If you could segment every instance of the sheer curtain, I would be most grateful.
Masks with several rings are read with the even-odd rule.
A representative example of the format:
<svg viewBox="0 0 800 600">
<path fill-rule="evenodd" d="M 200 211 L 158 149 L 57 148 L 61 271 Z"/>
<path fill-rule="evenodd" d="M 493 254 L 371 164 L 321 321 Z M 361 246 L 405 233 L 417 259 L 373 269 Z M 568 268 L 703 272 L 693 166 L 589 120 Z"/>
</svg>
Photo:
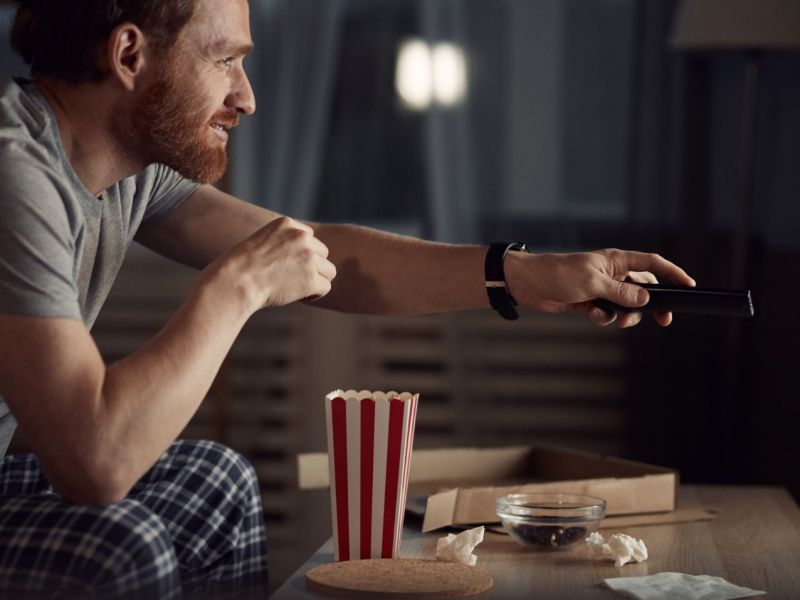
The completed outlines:
<svg viewBox="0 0 800 600">
<path fill-rule="evenodd" d="M 628 217 L 629 168 L 632 109 L 634 4 L 631 0 L 496 0 L 490 3 L 480 0 L 417 0 L 421 33 L 431 45 L 446 41 L 464 50 L 468 60 L 468 94 L 462 105 L 444 107 L 434 104 L 425 114 L 422 144 L 426 173 L 429 228 L 433 238 L 450 242 L 479 242 L 495 236 L 526 237 L 536 246 L 584 246 L 587 242 L 580 222 L 614 223 L 617 230 Z M 561 223 L 557 231 L 542 231 Z"/>
<path fill-rule="evenodd" d="M 430 233 L 436 240 L 448 242 L 474 242 L 477 235 L 478 193 L 476 182 L 478 174 L 474 164 L 475 153 L 472 143 L 472 125 L 469 114 L 469 99 L 464 105 L 445 108 L 433 103 L 425 116 L 423 148 L 427 166 L 426 178 L 428 198 L 428 218 Z M 467 25 L 467 6 L 464 0 L 420 0 L 419 7 L 423 34 L 429 44 L 448 42 L 462 48 L 469 48 Z"/>
<path fill-rule="evenodd" d="M 231 189 L 234 194 L 255 203 L 297 218 L 311 218 L 318 183 L 337 65 L 342 24 L 347 0 L 260 0 L 250 3 L 252 28 L 256 46 L 246 65 L 256 94 L 257 112 L 236 133 L 232 141 L 232 156 Z"/>
<path fill-rule="evenodd" d="M 446 105 L 434 102 L 420 114 L 420 137 L 406 136 L 398 153 L 419 153 L 423 199 L 418 210 L 427 237 L 446 242 L 475 243 L 499 235 L 531 238 L 538 245 L 583 245 L 584 240 L 576 224 L 574 236 L 543 232 L 555 223 L 592 218 L 620 224 L 627 216 L 631 98 L 632 0 L 403 0 L 416 14 L 416 33 L 432 48 L 443 42 L 463 52 L 467 63 L 467 94 L 462 102 Z M 350 80 L 341 80 L 341 53 L 348 20 L 360 5 L 363 24 L 363 0 L 266 0 L 250 3 L 256 49 L 247 66 L 257 94 L 258 113 L 233 136 L 232 192 L 253 202 L 299 218 L 318 218 L 320 183 L 327 152 L 344 150 L 330 144 L 330 127 L 337 122 L 336 93 L 359 93 Z M 379 28 L 398 6 L 397 0 L 369 0 L 369 17 Z M 382 111 L 399 110 L 391 105 L 362 116 L 358 126 L 379 132 L 393 126 Z M 363 81 L 371 85 L 388 85 L 385 72 L 373 72 L 378 61 L 363 62 Z M 375 186 L 373 207 L 387 202 L 394 181 Z M 341 203 L 364 190 L 336 188 L 327 195 Z M 392 154 L 387 152 L 378 172 L 392 170 Z M 380 69 L 392 69 L 396 55 L 382 58 Z M 357 160 L 336 168 L 363 169 Z M 365 46 L 365 51 L 392 52 L 385 47 Z M 381 102 L 392 102 L 392 94 L 375 95 Z M 391 144 L 398 136 L 384 135 L 384 143 Z M 359 213 L 342 217 L 359 223 Z"/>
<path fill-rule="evenodd" d="M 298 218 L 315 218 L 321 173 L 336 88 L 342 38 L 347 16 L 358 8 L 358 0 L 271 0 L 251 3 L 251 21 L 256 47 L 246 64 L 256 95 L 258 111 L 236 133 L 232 141 L 231 192 L 252 202 Z M 397 150 L 420 153 L 424 162 L 425 200 L 425 234 L 437 240 L 453 242 L 478 242 L 481 216 L 487 202 L 495 208 L 505 203 L 505 166 L 508 110 L 506 61 L 508 50 L 505 44 L 507 0 L 500 0 L 489 7 L 485 2 L 473 0 L 411 0 L 417 13 L 420 36 L 432 45 L 446 41 L 467 53 L 470 80 L 467 100 L 449 108 L 433 105 L 424 114 L 419 146 Z M 365 72 L 365 77 L 376 79 L 380 74 Z"/>
<path fill-rule="evenodd" d="M 480 242 L 482 233 L 481 221 L 488 212 L 504 211 L 508 203 L 507 165 L 509 156 L 510 80 L 508 33 L 510 6 L 508 0 L 498 0 L 489 4 L 479 0 L 419 0 L 418 5 L 422 35 L 433 46 L 440 43 L 451 44 L 464 52 L 467 60 L 468 89 L 465 101 L 461 104 L 445 107 L 435 104 L 426 112 L 422 145 L 426 168 L 428 215 L 431 236 L 440 241 L 466 243 Z"/>
</svg>

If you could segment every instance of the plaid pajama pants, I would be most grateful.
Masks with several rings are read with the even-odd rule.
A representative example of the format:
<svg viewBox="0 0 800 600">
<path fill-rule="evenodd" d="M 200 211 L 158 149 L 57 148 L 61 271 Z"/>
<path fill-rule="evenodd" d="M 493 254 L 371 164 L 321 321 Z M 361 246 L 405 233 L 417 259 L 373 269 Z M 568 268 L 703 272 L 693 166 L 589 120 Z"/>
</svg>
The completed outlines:
<svg viewBox="0 0 800 600">
<path fill-rule="evenodd" d="M 252 466 L 236 452 L 217 443 L 205 441 L 179 441 L 173 444 L 131 491 L 126 499 L 114 504 L 79 506 L 65 501 L 48 483 L 33 455 L 11 455 L 0 461 L 0 597 L 40 596 L 158 598 L 247 596 L 251 594 L 266 598 L 267 571 L 265 530 L 258 483 Z"/>
</svg>

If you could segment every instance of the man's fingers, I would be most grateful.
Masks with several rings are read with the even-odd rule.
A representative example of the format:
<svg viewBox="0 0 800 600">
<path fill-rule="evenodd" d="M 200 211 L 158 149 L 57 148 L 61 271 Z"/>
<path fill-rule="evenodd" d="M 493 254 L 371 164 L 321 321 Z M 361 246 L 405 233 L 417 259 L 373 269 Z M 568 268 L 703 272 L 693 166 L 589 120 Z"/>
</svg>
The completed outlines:
<svg viewBox="0 0 800 600">
<path fill-rule="evenodd" d="M 317 278 L 318 280 L 318 284 L 316 292 L 316 297 L 322 297 L 326 295 L 331 291 L 332 287 L 331 280 L 321 276 Z"/>
<path fill-rule="evenodd" d="M 632 312 L 623 314 L 619 319 L 618 324 L 620 328 L 627 328 L 632 327 L 639 324 L 642 318 L 642 312 Z"/>
<path fill-rule="evenodd" d="M 317 254 L 323 258 L 327 259 L 329 255 L 329 249 L 322 241 L 315 237 L 312 237 L 309 242 L 311 249 Z"/>
<path fill-rule="evenodd" d="M 590 303 L 587 307 L 587 314 L 592 321 L 598 325 L 603 326 L 607 326 L 614 322 L 617 318 L 617 312 L 608 312 L 598 307 L 594 307 Z"/>
<path fill-rule="evenodd" d="M 317 263 L 317 268 L 320 275 L 328 281 L 331 282 L 336 277 L 337 273 L 336 267 L 333 263 L 326 259 L 320 258 Z"/>
<path fill-rule="evenodd" d="M 654 318 L 659 325 L 663 327 L 666 327 L 670 325 L 672 321 L 672 312 L 657 312 L 653 314 Z"/>
<path fill-rule="evenodd" d="M 307 296 L 303 300 L 307 302 L 315 302 L 326 296 L 332 289 L 331 281 L 321 275 L 316 277 L 316 284 L 311 295 Z"/>
<path fill-rule="evenodd" d="M 643 272 L 631 271 L 625 280 L 638 284 L 646 283 L 647 284 L 655 284 L 659 283 L 657 278 L 652 273 L 648 272 Z"/>
<path fill-rule="evenodd" d="M 657 254 L 631 251 L 619 251 L 611 251 L 610 257 L 617 273 L 627 273 L 631 271 L 645 271 L 650 272 L 661 278 L 665 278 L 679 285 L 696 286 L 695 281 L 681 268 Z"/>
</svg>

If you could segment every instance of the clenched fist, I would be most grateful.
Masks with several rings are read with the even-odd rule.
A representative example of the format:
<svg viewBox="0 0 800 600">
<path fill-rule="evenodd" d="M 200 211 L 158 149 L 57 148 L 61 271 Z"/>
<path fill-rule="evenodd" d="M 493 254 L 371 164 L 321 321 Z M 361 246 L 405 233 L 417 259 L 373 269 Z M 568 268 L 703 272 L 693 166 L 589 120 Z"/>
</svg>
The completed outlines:
<svg viewBox="0 0 800 600">
<path fill-rule="evenodd" d="M 282 217 L 272 221 L 208 266 L 209 276 L 216 278 L 239 293 L 252 313 L 262 308 L 283 306 L 304 299 L 318 299 L 328 294 L 337 269 L 328 259 L 328 248 L 317 238 L 309 226 L 287 217 Z"/>
</svg>

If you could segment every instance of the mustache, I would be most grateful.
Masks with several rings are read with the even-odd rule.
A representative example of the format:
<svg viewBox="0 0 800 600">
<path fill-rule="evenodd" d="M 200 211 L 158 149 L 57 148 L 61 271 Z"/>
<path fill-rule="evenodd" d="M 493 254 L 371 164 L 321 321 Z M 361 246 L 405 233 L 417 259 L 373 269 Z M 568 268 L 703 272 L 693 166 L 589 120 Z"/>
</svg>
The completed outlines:
<svg viewBox="0 0 800 600">
<path fill-rule="evenodd" d="M 215 115 L 210 119 L 210 123 L 216 123 L 221 125 L 227 128 L 232 129 L 239 126 L 240 118 L 238 113 L 230 114 L 220 113 Z"/>
</svg>

